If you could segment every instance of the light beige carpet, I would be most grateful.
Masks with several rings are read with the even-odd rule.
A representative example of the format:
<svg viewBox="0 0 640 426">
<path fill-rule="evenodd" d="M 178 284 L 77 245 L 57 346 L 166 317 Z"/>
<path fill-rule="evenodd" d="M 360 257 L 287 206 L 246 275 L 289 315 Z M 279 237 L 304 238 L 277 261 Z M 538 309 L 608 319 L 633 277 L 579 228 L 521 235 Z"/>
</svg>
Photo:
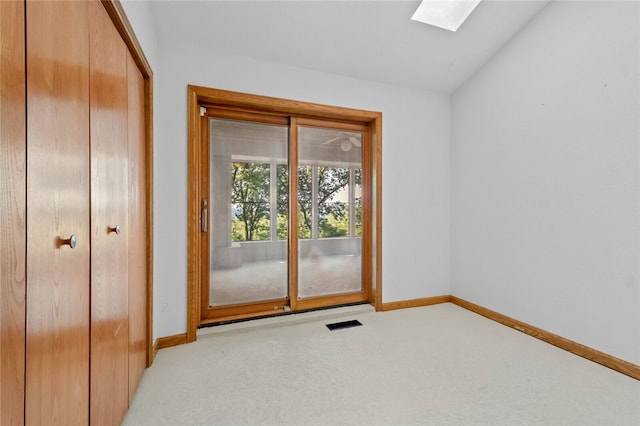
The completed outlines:
<svg viewBox="0 0 640 426">
<path fill-rule="evenodd" d="M 341 319 L 358 319 L 364 326 L 329 332 L 324 324 L 342 320 L 337 318 L 296 322 L 300 314 L 289 316 L 290 321 L 260 327 L 264 320 L 251 322 L 257 326 L 200 336 L 196 343 L 160 350 L 153 366 L 145 372 L 124 424 L 128 426 L 165 425 L 375 425 L 518 425 L 587 426 L 640 425 L 640 382 L 506 327 L 449 303 L 433 306 L 393 311 L 350 314 Z"/>
</svg>

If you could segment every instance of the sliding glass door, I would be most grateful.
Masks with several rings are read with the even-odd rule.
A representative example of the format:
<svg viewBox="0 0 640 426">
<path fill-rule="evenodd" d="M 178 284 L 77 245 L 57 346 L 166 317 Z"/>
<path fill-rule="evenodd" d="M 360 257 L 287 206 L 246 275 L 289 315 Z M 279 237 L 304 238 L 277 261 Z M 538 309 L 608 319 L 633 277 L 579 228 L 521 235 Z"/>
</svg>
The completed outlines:
<svg viewBox="0 0 640 426">
<path fill-rule="evenodd" d="M 362 133 L 358 132 L 299 126 L 298 187 L 298 298 L 303 299 L 324 296 L 361 292 L 363 288 L 361 276 L 362 194 Z"/>
<path fill-rule="evenodd" d="M 367 301 L 367 273 L 363 273 L 363 236 L 367 233 L 366 172 L 363 168 L 363 156 L 368 136 L 366 126 L 207 108 L 206 112 L 207 128 L 203 133 L 202 152 L 207 154 L 202 166 L 202 182 L 208 188 L 201 202 L 201 232 L 207 236 L 203 253 L 207 258 L 207 269 L 202 271 L 202 319 L 206 321 L 226 320 L 296 310 Z"/>
<path fill-rule="evenodd" d="M 287 238 L 288 146 L 288 126 L 212 118 L 210 122 L 210 198 L 211 202 L 210 263 L 210 307 L 252 303 L 268 300 L 284 300 L 288 298 Z"/>
</svg>

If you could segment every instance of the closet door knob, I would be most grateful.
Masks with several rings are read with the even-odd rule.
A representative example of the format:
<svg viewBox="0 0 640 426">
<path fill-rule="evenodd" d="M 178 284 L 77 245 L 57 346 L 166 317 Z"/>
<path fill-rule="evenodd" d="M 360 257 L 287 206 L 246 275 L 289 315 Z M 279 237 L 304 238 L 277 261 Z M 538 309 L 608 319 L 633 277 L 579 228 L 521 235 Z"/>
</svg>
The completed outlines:
<svg viewBox="0 0 640 426">
<path fill-rule="evenodd" d="M 117 225 L 113 227 L 109 227 L 109 233 L 113 232 L 119 235 L 121 231 L 121 229 L 119 225 Z"/>
<path fill-rule="evenodd" d="M 60 246 L 65 245 L 69 245 L 71 249 L 74 249 L 76 247 L 77 243 L 77 238 L 75 235 L 71 235 L 70 238 L 66 239 L 59 238 L 59 244 Z"/>
</svg>

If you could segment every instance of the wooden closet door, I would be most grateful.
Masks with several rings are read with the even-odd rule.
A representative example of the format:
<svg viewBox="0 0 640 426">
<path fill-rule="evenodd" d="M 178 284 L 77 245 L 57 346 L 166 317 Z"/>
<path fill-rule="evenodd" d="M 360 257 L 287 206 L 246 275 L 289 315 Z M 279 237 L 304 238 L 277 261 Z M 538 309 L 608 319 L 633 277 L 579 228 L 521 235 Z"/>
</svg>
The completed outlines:
<svg viewBox="0 0 640 426">
<path fill-rule="evenodd" d="M 128 277 L 129 285 L 129 402 L 133 399 L 134 393 L 147 365 L 147 345 L 148 339 L 147 316 L 147 242 L 146 167 L 145 109 L 144 100 L 144 80 L 132 56 L 128 52 L 127 57 L 128 104 L 128 145 L 129 173 L 128 177 L 129 185 L 129 224 L 128 228 L 129 252 Z"/>
<path fill-rule="evenodd" d="M 90 104 L 91 126 L 91 227 L 92 243 L 91 266 L 91 332 L 90 415 L 91 425 L 119 425 L 128 407 L 128 352 L 129 348 L 128 305 L 128 277 L 127 273 L 128 257 L 128 147 L 127 110 L 128 106 L 127 63 L 127 49 L 102 5 L 97 2 L 91 2 L 90 47 Z"/>
<path fill-rule="evenodd" d="M 89 198 L 89 57 L 87 4 L 83 2 L 52 2 L 26 1 L 27 61 L 27 305 L 25 424 L 70 425 L 87 424 L 89 403 L 89 280 L 90 275 Z M 75 235 L 75 245 L 68 239 Z"/>
<path fill-rule="evenodd" d="M 25 87 L 25 68 L 24 3 L 17 1 L 0 1 L 0 86 L 0 263 L 0 425 L 21 424 L 24 420 L 25 319 L 25 295 L 26 239 L 25 222 L 26 190 Z"/>
</svg>

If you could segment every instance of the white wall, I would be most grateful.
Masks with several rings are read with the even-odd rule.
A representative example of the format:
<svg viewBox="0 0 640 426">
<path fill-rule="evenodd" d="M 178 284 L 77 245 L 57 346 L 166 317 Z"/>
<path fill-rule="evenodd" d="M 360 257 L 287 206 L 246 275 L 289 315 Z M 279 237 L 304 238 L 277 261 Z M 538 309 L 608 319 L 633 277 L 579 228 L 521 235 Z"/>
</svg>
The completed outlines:
<svg viewBox="0 0 640 426">
<path fill-rule="evenodd" d="M 640 364 L 640 297 L 639 278 L 640 232 L 639 199 L 640 85 L 640 5 L 636 2 L 580 2 L 551 2 L 531 23 L 452 97 L 452 294 L 633 363 Z"/>
<path fill-rule="evenodd" d="M 186 332 L 187 264 L 187 85 L 192 84 L 234 91 L 383 112 L 383 302 L 449 294 L 449 138 L 449 96 L 400 88 L 202 50 L 191 46 L 163 46 L 159 47 L 159 78 L 156 82 L 156 126 L 154 152 L 155 171 L 154 238 L 154 293 L 154 338 Z"/>
</svg>

